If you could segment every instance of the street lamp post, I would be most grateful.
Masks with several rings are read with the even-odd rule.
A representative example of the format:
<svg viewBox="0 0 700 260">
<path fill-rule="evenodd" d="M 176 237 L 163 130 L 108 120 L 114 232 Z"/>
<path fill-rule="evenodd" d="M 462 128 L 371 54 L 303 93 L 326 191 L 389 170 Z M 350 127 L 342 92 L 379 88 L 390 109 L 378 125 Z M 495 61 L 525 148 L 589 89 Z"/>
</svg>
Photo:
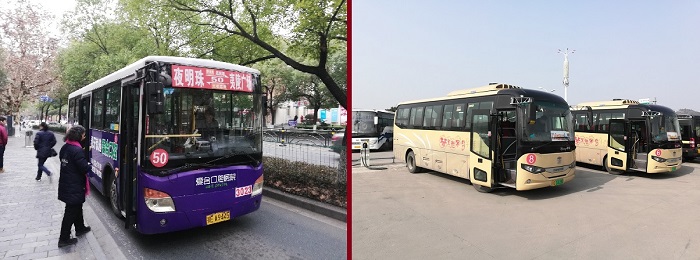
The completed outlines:
<svg viewBox="0 0 700 260">
<path fill-rule="evenodd" d="M 563 83 L 565 90 L 565 101 L 569 102 L 568 101 L 568 97 L 569 75 L 569 69 L 568 54 L 572 54 L 576 51 L 571 49 L 570 53 L 568 48 L 566 48 L 563 52 L 560 48 L 557 53 L 561 53 L 564 54 L 563 75 Z"/>
</svg>

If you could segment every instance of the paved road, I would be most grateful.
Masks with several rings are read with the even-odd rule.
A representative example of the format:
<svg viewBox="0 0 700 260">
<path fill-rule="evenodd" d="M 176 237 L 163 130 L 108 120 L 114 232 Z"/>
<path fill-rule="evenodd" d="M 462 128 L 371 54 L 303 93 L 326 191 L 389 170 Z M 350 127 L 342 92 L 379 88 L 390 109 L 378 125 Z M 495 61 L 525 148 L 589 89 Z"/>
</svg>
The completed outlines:
<svg viewBox="0 0 700 260">
<path fill-rule="evenodd" d="M 143 235 L 131 230 L 124 230 L 123 221 L 114 216 L 107 201 L 98 196 L 93 196 L 87 201 L 105 225 L 128 259 L 345 259 L 347 254 L 347 232 L 346 223 L 291 206 L 269 198 L 264 198 L 260 209 L 254 213 L 229 221 L 206 227 L 166 234 L 152 235 Z"/>
<path fill-rule="evenodd" d="M 488 194 L 476 192 L 468 181 L 433 172 L 410 174 L 402 164 L 387 165 L 387 170 L 373 171 L 354 166 L 352 187 L 353 209 L 353 259 L 409 258 L 459 259 L 700 259 L 700 233 L 697 228 L 700 224 L 700 163 L 686 163 L 679 171 L 668 174 L 631 174 L 616 176 L 591 168 L 577 167 L 577 175 L 573 181 L 562 186 L 519 192 L 512 189 L 500 189 Z"/>
</svg>

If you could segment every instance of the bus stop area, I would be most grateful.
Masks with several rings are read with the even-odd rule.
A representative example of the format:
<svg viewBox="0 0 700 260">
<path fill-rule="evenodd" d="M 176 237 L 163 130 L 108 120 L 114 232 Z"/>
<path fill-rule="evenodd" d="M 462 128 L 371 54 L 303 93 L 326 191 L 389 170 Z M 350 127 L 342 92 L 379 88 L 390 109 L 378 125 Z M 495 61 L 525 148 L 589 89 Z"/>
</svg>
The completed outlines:
<svg viewBox="0 0 700 260">
<path fill-rule="evenodd" d="M 54 157 L 46 161 L 45 166 L 55 175 L 51 178 L 44 175 L 40 181 L 35 181 L 37 166 L 36 151 L 31 147 L 26 147 L 25 142 L 26 129 L 20 132 L 20 136 L 11 137 L 6 147 L 4 158 L 5 172 L 0 174 L 0 258 L 7 259 L 125 259 L 114 240 L 109 234 L 107 229 L 98 218 L 89 205 L 85 204 L 83 208 L 85 223 L 91 227 L 92 231 L 79 237 L 76 245 L 59 248 L 57 247 L 61 224 L 64 212 L 65 204 L 57 199 L 58 195 L 59 161 Z M 58 151 L 62 145 L 61 136 L 57 135 L 58 143 L 54 148 Z M 90 196 L 100 196 L 95 190 Z"/>
<path fill-rule="evenodd" d="M 376 159 L 383 169 L 372 170 L 353 162 L 352 192 L 353 206 L 353 240 L 352 255 L 354 259 L 408 258 L 467 259 L 697 259 L 700 254 L 700 234 L 696 228 L 700 221 L 700 163 L 692 162 L 684 163 L 682 168 L 675 172 L 661 174 L 629 173 L 621 175 L 611 175 L 597 168 L 578 166 L 574 180 L 559 186 L 520 192 L 510 188 L 497 189 L 490 193 L 481 193 L 472 188 L 470 181 L 431 171 L 411 174 L 399 159 L 393 164 L 386 160 Z"/>
</svg>

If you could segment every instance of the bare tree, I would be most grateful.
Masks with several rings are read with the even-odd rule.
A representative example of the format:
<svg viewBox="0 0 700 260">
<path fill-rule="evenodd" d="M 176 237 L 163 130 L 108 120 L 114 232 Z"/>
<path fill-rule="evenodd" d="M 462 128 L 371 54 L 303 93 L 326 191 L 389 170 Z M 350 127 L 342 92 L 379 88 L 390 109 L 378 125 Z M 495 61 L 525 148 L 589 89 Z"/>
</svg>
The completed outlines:
<svg viewBox="0 0 700 260">
<path fill-rule="evenodd" d="M 47 92 L 53 84 L 58 83 L 58 77 L 53 65 L 56 54 L 57 39 L 51 37 L 43 22 L 52 18 L 50 14 L 31 3 L 22 1 L 17 4 L 16 8 L 0 13 L 0 34 L 4 51 L 3 69 L 6 74 L 6 84 L 0 91 L 0 99 L 7 108 L 7 113 L 14 115 L 18 113 L 23 101 L 32 99 L 39 95 Z"/>
</svg>

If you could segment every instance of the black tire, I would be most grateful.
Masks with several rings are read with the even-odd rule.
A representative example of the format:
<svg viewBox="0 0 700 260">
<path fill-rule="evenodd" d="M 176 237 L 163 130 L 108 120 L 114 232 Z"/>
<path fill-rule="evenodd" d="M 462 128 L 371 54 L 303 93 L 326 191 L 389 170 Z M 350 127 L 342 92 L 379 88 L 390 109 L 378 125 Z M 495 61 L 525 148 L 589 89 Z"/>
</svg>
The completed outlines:
<svg viewBox="0 0 700 260">
<path fill-rule="evenodd" d="M 124 217 L 119 209 L 118 204 L 118 197 L 117 190 L 116 179 L 111 173 L 107 176 L 111 176 L 109 179 L 110 183 L 109 188 L 109 197 L 111 208 L 113 213 L 120 218 L 124 218 Z"/>
<path fill-rule="evenodd" d="M 624 172 L 619 170 L 613 169 L 611 169 L 608 165 L 607 154 L 604 158 L 603 165 L 604 170 L 606 170 L 609 174 L 614 175 L 619 175 L 623 173 Z"/>
<path fill-rule="evenodd" d="M 406 164 L 408 169 L 410 173 L 419 173 L 421 170 L 421 168 L 417 166 L 416 167 L 416 162 L 414 153 L 411 150 L 406 157 Z"/>
<path fill-rule="evenodd" d="M 472 185 L 478 192 L 483 193 L 489 193 L 493 191 L 495 189 L 487 187 L 477 184 L 472 183 Z"/>
</svg>

